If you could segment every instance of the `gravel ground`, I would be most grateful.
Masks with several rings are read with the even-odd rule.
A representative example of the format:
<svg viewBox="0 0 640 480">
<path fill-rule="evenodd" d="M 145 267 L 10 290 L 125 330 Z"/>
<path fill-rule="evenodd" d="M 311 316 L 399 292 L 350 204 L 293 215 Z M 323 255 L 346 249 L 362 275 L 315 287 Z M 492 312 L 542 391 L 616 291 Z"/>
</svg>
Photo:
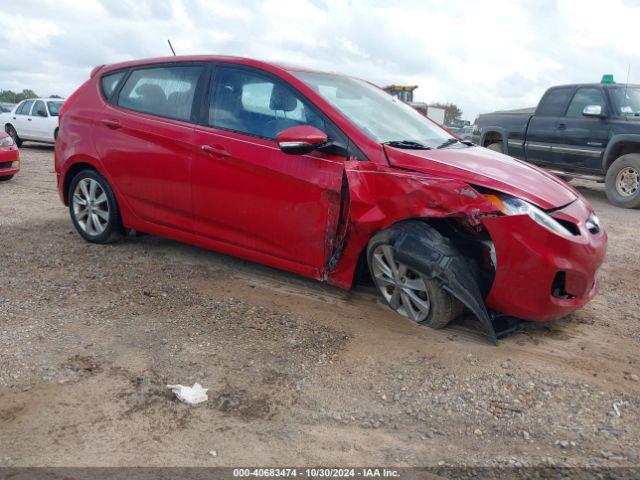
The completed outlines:
<svg viewBox="0 0 640 480">
<path fill-rule="evenodd" d="M 608 204 L 601 185 L 575 182 L 595 207 L 610 236 L 610 250 L 601 271 L 602 291 L 590 305 L 566 319 L 543 325 L 529 325 L 494 348 L 465 323 L 439 331 L 417 326 L 389 312 L 366 288 L 350 293 L 289 274 L 153 236 L 130 238 L 108 246 L 89 245 L 76 234 L 55 189 L 52 148 L 26 145 L 22 150 L 22 173 L 0 188 L 0 466 L 97 466 L 380 465 L 413 466 L 461 465 L 638 466 L 640 438 L 640 295 L 638 291 L 640 211 L 621 210 Z M 164 385 L 196 381 L 209 389 L 209 402 L 193 408 L 177 402 Z"/>
</svg>

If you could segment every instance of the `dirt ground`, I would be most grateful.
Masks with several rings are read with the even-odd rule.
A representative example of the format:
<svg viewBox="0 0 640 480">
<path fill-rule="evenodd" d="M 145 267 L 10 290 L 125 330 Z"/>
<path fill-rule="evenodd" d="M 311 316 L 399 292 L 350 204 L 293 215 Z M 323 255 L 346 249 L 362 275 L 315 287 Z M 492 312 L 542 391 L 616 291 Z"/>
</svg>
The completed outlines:
<svg viewBox="0 0 640 480">
<path fill-rule="evenodd" d="M 575 183 L 595 207 L 610 237 L 609 251 L 601 272 L 602 292 L 586 307 L 565 320 L 530 326 L 493 346 L 466 325 L 458 324 L 439 331 L 417 326 L 385 309 L 367 289 L 350 293 L 300 277 L 154 236 L 131 238 L 104 247 L 87 243 L 76 234 L 56 191 L 51 147 L 24 145 L 21 174 L 0 186 L 0 466 L 202 466 L 383 465 L 404 466 L 473 465 L 630 466 L 639 464 L 640 426 L 640 247 L 640 211 L 622 210 L 607 203 L 601 184 Z M 209 402 L 193 407 L 179 403 L 164 385 L 197 381 L 209 390 Z"/>
</svg>

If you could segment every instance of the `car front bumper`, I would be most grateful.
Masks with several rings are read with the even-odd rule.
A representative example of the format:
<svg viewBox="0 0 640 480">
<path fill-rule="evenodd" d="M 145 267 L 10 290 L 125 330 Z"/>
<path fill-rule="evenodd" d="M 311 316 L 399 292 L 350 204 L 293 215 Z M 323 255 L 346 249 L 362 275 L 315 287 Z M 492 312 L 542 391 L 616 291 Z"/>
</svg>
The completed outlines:
<svg viewBox="0 0 640 480">
<path fill-rule="evenodd" d="M 526 215 L 487 217 L 482 220 L 494 243 L 496 262 L 495 278 L 485 302 L 488 308 L 501 313 L 527 320 L 544 321 L 564 317 L 591 300 L 598 291 L 597 272 L 604 258 L 607 244 L 607 234 L 602 228 L 597 232 L 590 231 L 585 223 L 593 211 L 584 200 L 579 199 L 551 216 L 576 224 L 579 233 L 570 238 L 556 234 L 538 224 Z"/>
<path fill-rule="evenodd" d="M 19 164 L 19 152 L 17 146 L 13 146 L 9 147 L 0 147 L 0 176 L 6 176 L 13 175 L 18 173 L 20 169 Z"/>
</svg>

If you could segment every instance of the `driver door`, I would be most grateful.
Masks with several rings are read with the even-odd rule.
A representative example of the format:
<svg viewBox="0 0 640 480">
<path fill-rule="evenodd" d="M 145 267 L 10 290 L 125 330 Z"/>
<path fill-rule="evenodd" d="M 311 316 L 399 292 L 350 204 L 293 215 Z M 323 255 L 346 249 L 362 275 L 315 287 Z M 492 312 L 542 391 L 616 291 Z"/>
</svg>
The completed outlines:
<svg viewBox="0 0 640 480">
<path fill-rule="evenodd" d="M 331 242 L 337 227 L 344 158 L 318 152 L 305 155 L 284 154 L 274 140 L 277 133 L 289 127 L 306 124 L 315 126 L 326 132 L 328 122 L 307 101 L 279 79 L 254 69 L 222 67 L 216 69 L 211 89 L 207 125 L 196 127 L 195 140 L 197 147 L 192 169 L 192 190 L 194 226 L 198 234 L 240 249 L 238 253 L 250 258 L 259 258 L 266 263 L 320 278 L 331 253 Z"/>
</svg>

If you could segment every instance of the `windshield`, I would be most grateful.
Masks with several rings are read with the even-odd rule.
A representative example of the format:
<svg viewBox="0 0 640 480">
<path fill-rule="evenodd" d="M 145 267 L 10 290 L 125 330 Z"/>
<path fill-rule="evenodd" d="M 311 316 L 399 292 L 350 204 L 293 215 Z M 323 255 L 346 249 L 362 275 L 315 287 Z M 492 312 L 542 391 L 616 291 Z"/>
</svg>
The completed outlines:
<svg viewBox="0 0 640 480">
<path fill-rule="evenodd" d="M 615 105 L 616 113 L 620 115 L 631 115 L 640 116 L 640 87 L 631 87 L 619 86 L 610 89 L 611 96 Z"/>
<path fill-rule="evenodd" d="M 370 137 L 380 143 L 390 143 L 401 148 L 405 145 L 422 146 L 429 148 L 437 148 L 454 138 L 406 104 L 382 90 L 362 80 L 331 74 L 312 72 L 294 72 L 295 75 L 316 91 L 348 118 L 361 130 Z"/>
<path fill-rule="evenodd" d="M 60 102 L 56 101 L 57 102 L 47 102 L 49 110 L 51 116 L 58 116 L 60 110 L 64 102 Z"/>
</svg>

